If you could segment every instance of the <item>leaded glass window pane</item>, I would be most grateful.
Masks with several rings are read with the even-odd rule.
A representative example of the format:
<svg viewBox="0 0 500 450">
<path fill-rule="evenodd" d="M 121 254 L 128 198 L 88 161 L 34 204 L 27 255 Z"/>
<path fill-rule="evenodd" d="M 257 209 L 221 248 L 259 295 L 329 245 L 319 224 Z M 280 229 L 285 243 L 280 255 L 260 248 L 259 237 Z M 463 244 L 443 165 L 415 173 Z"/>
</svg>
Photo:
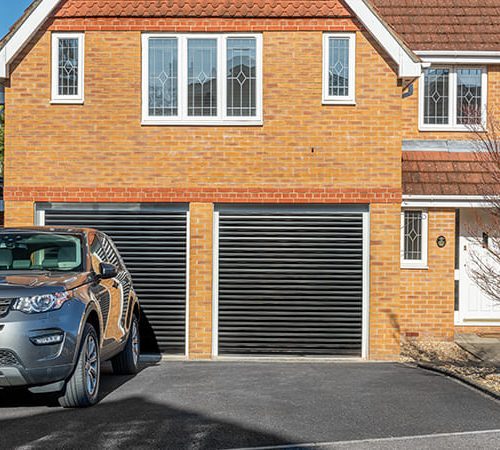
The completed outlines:
<svg viewBox="0 0 500 450">
<path fill-rule="evenodd" d="M 188 116 L 217 116 L 217 39 L 188 39 Z"/>
<path fill-rule="evenodd" d="M 424 124 L 449 124 L 449 69 L 428 69 L 425 71 L 424 94 Z"/>
<path fill-rule="evenodd" d="M 473 124 L 481 124 L 481 111 L 482 107 L 481 102 L 481 93 L 482 87 L 481 85 L 482 73 L 481 69 L 457 69 L 457 123 L 462 125 Z"/>
<path fill-rule="evenodd" d="M 328 89 L 329 96 L 349 96 L 349 38 L 332 38 L 329 39 L 329 44 Z"/>
<path fill-rule="evenodd" d="M 238 39 L 232 38 L 227 40 L 227 115 L 240 117 L 256 115 L 256 84 L 257 80 L 256 67 L 256 40 L 252 38 Z"/>
<path fill-rule="evenodd" d="M 176 38 L 155 38 L 149 40 L 149 115 L 154 116 L 178 116 L 178 43 Z"/>
<path fill-rule="evenodd" d="M 60 38 L 58 42 L 58 94 L 61 96 L 77 96 L 79 93 L 78 78 L 79 80 L 79 40 L 76 38 Z"/>
<path fill-rule="evenodd" d="M 404 211 L 404 260 L 422 260 L 422 211 Z"/>
</svg>

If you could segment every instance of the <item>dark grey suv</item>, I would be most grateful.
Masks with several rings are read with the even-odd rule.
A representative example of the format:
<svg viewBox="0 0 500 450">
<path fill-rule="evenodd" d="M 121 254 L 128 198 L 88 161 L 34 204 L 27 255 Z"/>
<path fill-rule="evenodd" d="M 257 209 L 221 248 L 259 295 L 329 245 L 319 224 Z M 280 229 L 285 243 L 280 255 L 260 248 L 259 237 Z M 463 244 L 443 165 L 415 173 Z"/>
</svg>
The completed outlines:
<svg viewBox="0 0 500 450">
<path fill-rule="evenodd" d="M 114 372 L 121 374 L 134 374 L 138 368 L 140 344 L 139 339 L 139 303 L 133 288 L 131 278 L 114 244 L 105 234 L 93 229 L 57 228 L 4 229 L 0 231 L 0 388 L 27 387 L 34 393 L 59 392 L 59 403 L 65 407 L 82 407 L 94 405 L 98 399 L 101 361 L 111 359 Z"/>
</svg>

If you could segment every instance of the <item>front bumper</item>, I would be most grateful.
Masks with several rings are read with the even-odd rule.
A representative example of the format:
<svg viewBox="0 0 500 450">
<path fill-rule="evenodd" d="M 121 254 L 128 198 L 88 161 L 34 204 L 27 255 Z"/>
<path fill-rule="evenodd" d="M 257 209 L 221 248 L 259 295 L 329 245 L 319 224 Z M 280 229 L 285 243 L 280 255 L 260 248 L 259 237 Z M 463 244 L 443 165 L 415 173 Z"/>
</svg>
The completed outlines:
<svg viewBox="0 0 500 450">
<path fill-rule="evenodd" d="M 79 339 L 82 324 L 85 314 L 85 305 L 77 299 L 72 299 L 64 304 L 60 310 L 41 314 L 27 314 L 17 311 L 11 311 L 4 317 L 0 319 L 0 387 L 27 386 L 37 386 L 52 383 L 66 379 L 72 372 L 76 359 L 77 350 L 80 344 Z M 32 342 L 32 338 L 63 332 L 64 337 L 61 343 L 45 345 L 36 345 Z"/>
</svg>

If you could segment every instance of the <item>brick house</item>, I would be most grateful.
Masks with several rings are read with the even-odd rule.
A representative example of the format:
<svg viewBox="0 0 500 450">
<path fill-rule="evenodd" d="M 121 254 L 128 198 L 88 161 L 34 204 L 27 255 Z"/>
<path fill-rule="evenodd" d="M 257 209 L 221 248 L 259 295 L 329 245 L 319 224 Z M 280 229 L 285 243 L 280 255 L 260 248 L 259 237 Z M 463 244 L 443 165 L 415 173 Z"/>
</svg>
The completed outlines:
<svg viewBox="0 0 500 450">
<path fill-rule="evenodd" d="M 483 191 L 478 191 L 485 174 L 474 162 L 463 112 L 497 108 L 500 91 L 500 19 L 494 2 L 455 1 L 453 6 L 428 7 L 429 2 L 377 0 L 168 0 L 36 0 L 0 44 L 0 76 L 6 88 L 5 226 L 74 224 L 98 227 L 112 235 L 131 271 L 144 310 L 143 331 L 145 349 L 196 359 L 238 355 L 352 356 L 373 359 L 397 359 L 401 340 L 406 337 L 452 339 L 456 330 L 489 330 L 500 324 L 500 310 L 475 287 L 460 268 L 471 214 L 484 208 Z"/>
</svg>

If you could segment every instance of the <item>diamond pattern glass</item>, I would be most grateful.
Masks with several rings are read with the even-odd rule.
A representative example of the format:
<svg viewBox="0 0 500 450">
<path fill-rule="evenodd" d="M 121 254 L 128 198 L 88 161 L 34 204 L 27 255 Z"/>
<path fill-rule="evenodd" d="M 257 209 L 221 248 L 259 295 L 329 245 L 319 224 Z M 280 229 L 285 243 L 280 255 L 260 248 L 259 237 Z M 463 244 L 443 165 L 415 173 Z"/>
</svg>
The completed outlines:
<svg viewBox="0 0 500 450">
<path fill-rule="evenodd" d="M 217 39 L 188 39 L 188 116 L 217 116 Z"/>
<path fill-rule="evenodd" d="M 422 211 L 405 211 L 404 216 L 404 260 L 422 260 Z"/>
<path fill-rule="evenodd" d="M 469 124 L 476 125 L 481 123 L 482 112 L 481 97 L 482 86 L 481 85 L 482 73 L 481 69 L 467 68 L 457 69 L 457 124 L 467 125 Z"/>
<path fill-rule="evenodd" d="M 256 67 L 256 40 L 252 38 L 238 39 L 232 38 L 227 40 L 227 115 L 234 117 L 244 117 L 255 116 L 257 111 L 256 106 L 256 84 L 257 80 Z"/>
<path fill-rule="evenodd" d="M 176 116 L 178 112 L 178 46 L 177 39 L 173 38 L 155 38 L 149 40 L 149 116 Z"/>
<path fill-rule="evenodd" d="M 329 96 L 349 96 L 349 38 L 332 38 L 329 39 L 329 55 L 328 92 Z"/>
<path fill-rule="evenodd" d="M 449 124 L 449 69 L 427 69 L 425 72 L 424 95 L 424 124 Z"/>
<path fill-rule="evenodd" d="M 58 94 L 61 96 L 75 96 L 79 94 L 78 77 L 79 73 L 79 40 L 76 38 L 61 38 L 58 42 Z"/>
</svg>

